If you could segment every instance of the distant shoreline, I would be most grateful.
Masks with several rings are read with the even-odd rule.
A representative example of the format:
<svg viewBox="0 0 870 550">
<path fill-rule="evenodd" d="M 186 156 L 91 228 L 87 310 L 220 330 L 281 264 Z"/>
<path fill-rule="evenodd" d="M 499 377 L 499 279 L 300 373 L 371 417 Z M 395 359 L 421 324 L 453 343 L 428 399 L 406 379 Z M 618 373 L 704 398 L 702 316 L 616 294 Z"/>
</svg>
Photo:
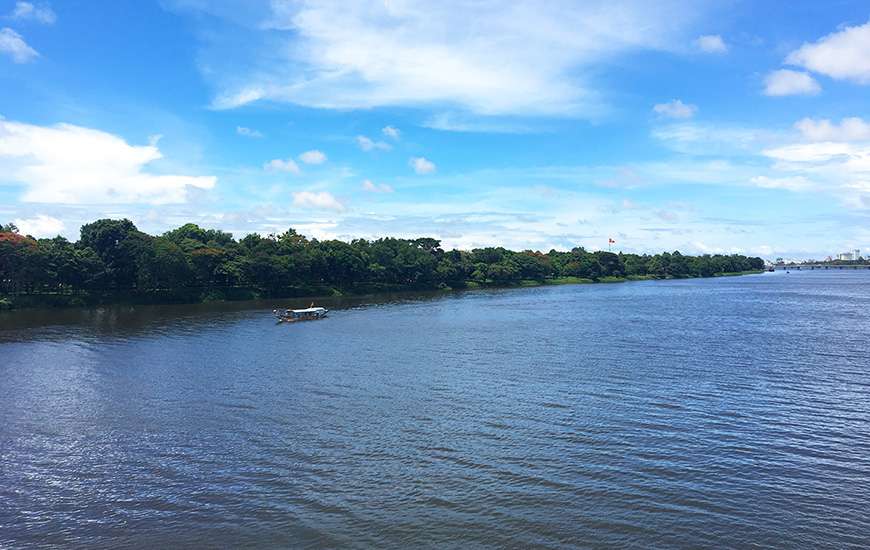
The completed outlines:
<svg viewBox="0 0 870 550">
<path fill-rule="evenodd" d="M 398 292 L 425 292 L 523 288 L 567 285 L 623 283 L 637 281 L 696 279 L 738 276 L 763 273 L 763 270 L 717 273 L 709 277 L 665 277 L 646 275 L 615 277 L 611 276 L 594 279 L 575 277 L 556 277 L 539 280 L 524 280 L 510 284 L 490 282 L 484 283 L 468 281 L 459 286 L 436 288 L 422 286 L 404 285 L 362 284 L 344 289 L 325 286 L 287 287 L 282 293 L 249 287 L 212 288 L 206 289 L 196 288 L 137 291 L 84 291 L 69 293 L 24 293 L 12 295 L 0 295 L 0 310 L 14 310 L 87 307 L 119 305 L 153 305 L 194 304 L 274 299 L 279 300 L 296 299 L 303 301 L 331 298 L 352 297 Z"/>
<path fill-rule="evenodd" d="M 81 226 L 79 240 L 73 243 L 64 238 L 39 239 L 19 234 L 14 224 L 0 226 L 0 309 L 49 308 L 119 304 L 184 304 L 265 299 L 301 299 L 367 295 L 372 293 L 622 282 L 631 280 L 708 277 L 764 269 L 763 259 L 736 254 L 688 256 L 676 251 L 652 255 L 573 248 L 569 251 L 514 251 L 501 247 L 444 250 L 439 239 L 424 237 L 409 239 L 387 237 L 346 241 L 310 239 L 290 228 L 283 233 L 266 236 L 251 233 L 237 241 L 230 233 L 189 223 L 156 237 L 138 230 L 130 219 L 101 219 Z"/>
</svg>

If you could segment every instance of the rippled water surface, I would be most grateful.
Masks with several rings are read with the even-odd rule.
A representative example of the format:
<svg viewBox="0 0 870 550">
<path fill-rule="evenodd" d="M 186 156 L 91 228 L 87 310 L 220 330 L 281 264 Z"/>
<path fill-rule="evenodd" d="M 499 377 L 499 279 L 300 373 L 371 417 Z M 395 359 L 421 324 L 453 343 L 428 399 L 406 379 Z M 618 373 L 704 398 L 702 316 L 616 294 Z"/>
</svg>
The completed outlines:
<svg viewBox="0 0 870 550">
<path fill-rule="evenodd" d="M 813 272 L 714 279 L 482 291 L 338 306 L 326 321 L 276 326 L 266 304 L 13 313 L 0 316 L 0 547 L 38 546 L 119 547 L 458 547 L 499 546 L 834 547 L 865 546 L 870 534 L 870 274 Z"/>
</svg>

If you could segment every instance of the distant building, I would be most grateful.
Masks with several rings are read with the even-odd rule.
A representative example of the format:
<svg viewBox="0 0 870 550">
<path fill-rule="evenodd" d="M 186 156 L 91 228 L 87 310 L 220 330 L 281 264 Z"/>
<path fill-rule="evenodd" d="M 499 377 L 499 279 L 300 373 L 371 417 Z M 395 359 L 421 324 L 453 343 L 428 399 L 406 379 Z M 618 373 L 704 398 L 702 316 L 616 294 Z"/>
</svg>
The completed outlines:
<svg viewBox="0 0 870 550">
<path fill-rule="evenodd" d="M 837 260 L 846 261 L 851 261 L 855 259 L 853 253 L 854 252 L 844 252 L 846 253 L 841 253 L 837 255 Z"/>
<path fill-rule="evenodd" d="M 860 253 L 860 249 L 854 249 L 853 252 L 853 259 L 857 261 L 858 260 L 861 258 Z"/>
</svg>

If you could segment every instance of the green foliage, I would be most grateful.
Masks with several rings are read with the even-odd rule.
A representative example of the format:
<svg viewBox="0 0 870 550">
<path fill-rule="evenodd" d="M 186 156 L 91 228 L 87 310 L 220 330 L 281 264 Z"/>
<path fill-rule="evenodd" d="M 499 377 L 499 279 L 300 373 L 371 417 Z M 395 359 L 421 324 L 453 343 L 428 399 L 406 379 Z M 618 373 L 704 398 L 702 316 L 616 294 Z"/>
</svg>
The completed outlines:
<svg viewBox="0 0 870 550">
<path fill-rule="evenodd" d="M 139 231 L 130 220 L 101 219 L 81 227 L 81 239 L 74 244 L 61 237 L 36 240 L 18 234 L 13 224 L 0 226 L 0 293 L 71 293 L 91 291 L 152 292 L 160 296 L 198 296 L 210 299 L 239 295 L 300 295 L 314 288 L 319 291 L 350 292 L 366 288 L 456 288 L 486 285 L 613 281 L 635 278 L 708 277 L 720 274 L 763 269 L 763 260 L 736 255 L 685 256 L 678 252 L 655 255 L 616 254 L 602 251 L 589 252 L 580 247 L 564 252 L 511 251 L 501 247 L 480 248 L 469 251 L 443 250 L 439 240 L 431 238 L 339 241 L 308 239 L 291 228 L 279 235 L 261 236 L 253 233 L 237 241 L 227 232 L 186 224 L 155 238 Z"/>
</svg>

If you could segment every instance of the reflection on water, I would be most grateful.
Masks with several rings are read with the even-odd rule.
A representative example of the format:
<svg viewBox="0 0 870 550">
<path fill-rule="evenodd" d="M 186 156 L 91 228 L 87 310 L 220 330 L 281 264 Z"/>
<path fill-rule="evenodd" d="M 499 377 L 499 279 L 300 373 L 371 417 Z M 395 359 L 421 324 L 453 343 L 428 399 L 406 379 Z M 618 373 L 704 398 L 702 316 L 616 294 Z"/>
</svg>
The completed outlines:
<svg viewBox="0 0 870 550">
<path fill-rule="evenodd" d="M 328 320 L 276 326 L 269 310 L 280 302 L 16 312 L 0 318 L 0 546 L 81 546 L 456 546 L 791 546 L 840 548 L 865 544 L 870 527 L 866 511 L 870 480 L 870 346 L 870 276 L 862 273 L 780 273 L 737 278 L 487 291 L 324 303 L 333 310 Z"/>
<path fill-rule="evenodd" d="M 0 311 L 0 341 L 13 341 L 23 338 L 32 338 L 36 328 L 41 337 L 48 337 L 53 334 L 68 336 L 69 327 L 83 328 L 88 336 L 127 335 L 168 324 L 172 325 L 198 323 L 218 323 L 236 320 L 238 316 L 278 308 L 297 308 L 308 307 L 312 300 L 304 298 L 205 303 L 201 304 L 140 305 L 113 305 L 90 308 L 28 309 L 13 311 Z M 420 292 L 402 292 L 350 297 L 320 297 L 315 300 L 316 304 L 333 309 L 343 309 L 442 298 L 456 293 L 444 291 L 424 291 Z"/>
</svg>

